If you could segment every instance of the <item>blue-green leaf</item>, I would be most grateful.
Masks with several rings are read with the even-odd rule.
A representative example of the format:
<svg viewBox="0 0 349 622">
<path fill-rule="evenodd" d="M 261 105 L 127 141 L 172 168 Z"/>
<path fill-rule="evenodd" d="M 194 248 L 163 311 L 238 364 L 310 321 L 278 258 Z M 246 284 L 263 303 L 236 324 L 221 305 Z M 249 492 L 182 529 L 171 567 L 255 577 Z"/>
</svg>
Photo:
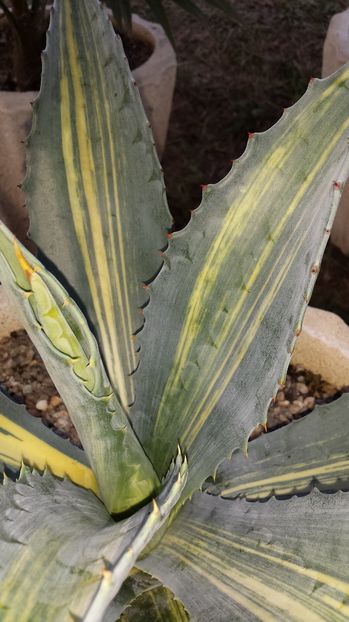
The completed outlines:
<svg viewBox="0 0 349 622">
<path fill-rule="evenodd" d="M 178 440 L 188 454 L 190 473 L 186 493 L 189 497 L 233 450 L 246 447 L 248 436 L 256 424 L 265 422 L 269 403 L 284 378 L 306 306 L 310 296 L 344 182 L 349 172 L 348 144 L 349 132 L 349 65 L 327 80 L 314 80 L 301 100 L 286 112 L 278 123 L 268 131 L 251 137 L 247 150 L 221 182 L 204 190 L 202 205 L 193 213 L 192 220 L 184 230 L 174 234 L 161 272 L 150 288 L 150 303 L 145 311 L 145 326 L 140 337 L 142 361 L 135 377 L 137 398 L 132 415 L 136 432 L 158 474 L 164 473 Z"/>
<path fill-rule="evenodd" d="M 167 207 L 161 169 L 156 155 L 152 137 L 136 86 L 128 68 L 120 39 L 115 34 L 103 6 L 95 0 L 76 2 L 62 0 L 55 3 L 43 59 L 43 73 L 40 95 L 34 106 L 33 129 L 28 142 L 27 160 L 28 174 L 24 187 L 30 218 L 30 234 L 42 253 L 49 259 L 54 269 L 62 275 L 84 310 L 98 340 L 110 379 L 125 408 L 133 400 L 132 373 L 137 366 L 138 358 L 134 334 L 142 327 L 143 319 L 140 309 L 149 297 L 143 285 L 159 270 L 162 260 L 159 252 L 166 244 L 166 230 L 171 221 Z"/>
<path fill-rule="evenodd" d="M 324 494 L 315 490 L 307 496 L 283 500 L 271 499 L 265 503 L 225 500 L 199 492 L 183 509 L 156 550 L 138 565 L 158 578 L 182 600 L 193 622 L 208 620 L 252 622 L 262 621 L 305 622 L 345 622 L 349 615 L 349 559 L 348 552 L 349 530 L 349 493 Z"/>
</svg>

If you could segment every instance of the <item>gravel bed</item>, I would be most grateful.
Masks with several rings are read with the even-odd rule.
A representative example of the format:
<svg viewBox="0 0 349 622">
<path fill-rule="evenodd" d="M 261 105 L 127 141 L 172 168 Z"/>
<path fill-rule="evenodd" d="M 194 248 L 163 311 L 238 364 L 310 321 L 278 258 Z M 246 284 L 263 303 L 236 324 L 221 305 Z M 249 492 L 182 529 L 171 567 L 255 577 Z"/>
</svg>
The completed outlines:
<svg viewBox="0 0 349 622">
<path fill-rule="evenodd" d="M 24 331 L 17 331 L 0 341 L 0 385 L 19 402 L 24 403 L 27 409 L 33 416 L 40 417 L 44 423 L 62 437 L 69 438 L 72 443 L 80 445 L 79 438 L 66 409 L 55 387 L 47 373 L 43 363 L 38 353 Z M 289 368 L 284 388 L 279 391 L 275 399 L 271 404 L 268 413 L 267 430 L 271 430 L 286 424 L 292 420 L 303 416 L 311 411 L 316 404 L 325 403 L 337 398 L 340 394 L 336 387 L 325 382 L 319 375 L 315 375 L 298 365 Z M 251 435 L 253 439 L 265 431 L 263 426 L 258 426 Z"/>
<path fill-rule="evenodd" d="M 0 341 L 0 385 L 19 402 L 24 403 L 28 411 L 35 417 L 40 417 L 44 423 L 62 437 L 69 438 L 73 444 L 80 445 L 79 437 L 71 421 L 65 406 L 47 372 L 40 356 L 24 330 L 15 332 Z"/>
</svg>

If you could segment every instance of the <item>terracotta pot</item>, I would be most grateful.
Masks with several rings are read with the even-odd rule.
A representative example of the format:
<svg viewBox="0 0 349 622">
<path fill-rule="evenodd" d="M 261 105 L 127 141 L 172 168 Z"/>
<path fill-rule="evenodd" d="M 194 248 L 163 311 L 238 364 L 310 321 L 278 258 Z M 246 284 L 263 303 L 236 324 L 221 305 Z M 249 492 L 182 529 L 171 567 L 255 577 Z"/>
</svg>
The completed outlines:
<svg viewBox="0 0 349 622">
<path fill-rule="evenodd" d="M 27 135 L 31 125 L 32 111 L 30 103 L 37 97 L 37 92 L 12 92 L 0 91 L 0 218 L 21 240 L 25 239 L 28 228 L 27 212 L 24 206 L 24 197 L 18 185 L 22 182 L 25 174 L 25 152 L 23 142 Z M 147 21 L 134 14 L 133 19 L 133 36 L 150 44 L 153 48 L 153 52 L 147 61 L 133 71 L 153 133 L 159 156 L 161 159 L 165 145 L 176 75 L 176 57 L 173 49 L 161 26 Z"/>
</svg>

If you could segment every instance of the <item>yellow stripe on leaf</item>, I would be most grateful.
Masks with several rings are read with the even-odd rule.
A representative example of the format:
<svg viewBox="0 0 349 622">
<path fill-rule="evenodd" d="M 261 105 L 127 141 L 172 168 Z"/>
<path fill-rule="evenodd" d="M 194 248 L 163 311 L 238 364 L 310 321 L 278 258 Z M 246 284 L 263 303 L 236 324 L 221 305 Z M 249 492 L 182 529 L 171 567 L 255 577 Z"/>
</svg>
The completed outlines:
<svg viewBox="0 0 349 622">
<path fill-rule="evenodd" d="M 150 303 L 145 312 L 145 327 L 140 336 L 142 363 L 135 377 L 137 398 L 134 410 L 135 429 L 159 473 L 163 473 L 173 450 L 174 439 L 178 439 L 188 453 L 191 470 L 186 492 L 189 497 L 233 450 L 245 447 L 251 430 L 258 424 L 265 422 L 268 404 L 282 382 L 314 283 L 340 194 L 340 188 L 349 171 L 349 148 L 348 92 L 349 70 L 346 66 L 338 76 L 313 84 L 303 98 L 268 132 L 254 135 L 246 152 L 222 181 L 204 191 L 203 200 L 186 229 L 175 234 L 166 255 L 164 268 L 150 288 Z M 158 340 L 158 330 L 169 338 Z"/>
<path fill-rule="evenodd" d="M 94 474 L 90 468 L 42 440 L 19 425 L 11 421 L 5 416 L 0 414 L 0 459 L 11 466 L 19 468 L 23 463 L 36 469 L 43 472 L 48 467 L 52 474 L 59 478 L 69 477 L 72 482 L 80 486 L 91 490 L 98 495 L 98 488 Z"/>
</svg>

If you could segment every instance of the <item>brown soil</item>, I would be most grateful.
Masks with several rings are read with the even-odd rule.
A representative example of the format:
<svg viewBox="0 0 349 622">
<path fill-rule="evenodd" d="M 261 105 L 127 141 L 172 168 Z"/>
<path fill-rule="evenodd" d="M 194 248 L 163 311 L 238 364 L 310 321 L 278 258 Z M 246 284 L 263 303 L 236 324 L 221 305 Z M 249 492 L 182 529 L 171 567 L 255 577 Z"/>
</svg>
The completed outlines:
<svg viewBox="0 0 349 622">
<path fill-rule="evenodd" d="M 153 48 L 149 43 L 134 39 L 125 34 L 122 34 L 121 37 L 126 55 L 131 69 L 132 70 L 140 66 L 147 61 L 151 54 L 152 54 Z"/>
<path fill-rule="evenodd" d="M 19 331 L 0 341 L 0 386 L 19 402 L 24 404 L 32 415 L 42 418 L 43 422 L 61 436 L 68 438 L 75 444 L 79 444 L 79 438 L 65 407 L 55 387 L 47 373 L 41 358 L 24 331 Z M 272 430 L 308 413 L 318 404 L 333 400 L 341 394 L 336 388 L 322 380 L 321 377 L 304 370 L 301 366 L 289 368 L 284 389 L 279 391 L 274 402 L 270 406 L 268 414 L 267 430 Z M 250 438 L 254 438 L 264 432 L 263 426 L 258 426 Z"/>
<path fill-rule="evenodd" d="M 29 412 L 36 417 L 41 417 L 45 424 L 52 428 L 60 435 L 68 438 L 75 444 L 80 444 L 78 436 L 74 427 L 71 422 L 65 407 L 54 386 L 37 351 L 24 331 L 18 331 L 3 339 L 0 343 L 0 386 L 12 397 L 17 401 L 24 404 Z"/>
</svg>

